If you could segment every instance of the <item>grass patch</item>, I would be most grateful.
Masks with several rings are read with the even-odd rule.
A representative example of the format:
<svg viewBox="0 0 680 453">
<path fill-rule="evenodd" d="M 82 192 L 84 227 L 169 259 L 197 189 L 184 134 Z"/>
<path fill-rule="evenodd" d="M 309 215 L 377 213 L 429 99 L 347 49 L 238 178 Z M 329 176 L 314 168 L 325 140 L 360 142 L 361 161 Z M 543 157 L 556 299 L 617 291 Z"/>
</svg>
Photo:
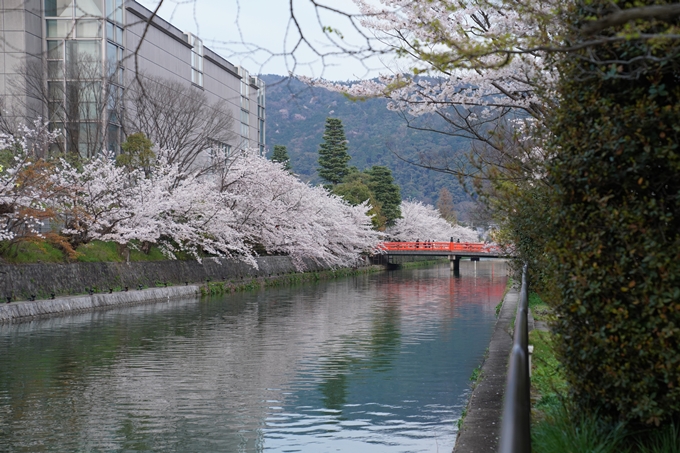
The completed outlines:
<svg viewBox="0 0 680 453">
<path fill-rule="evenodd" d="M 469 379 L 472 383 L 473 381 L 473 386 L 476 385 L 477 381 L 481 378 L 482 365 L 480 363 L 473 371 Z"/>
<path fill-rule="evenodd" d="M 531 312 L 535 320 L 539 321 L 550 322 L 553 317 L 552 310 L 542 299 L 538 294 L 534 292 L 530 292 L 529 296 L 528 305 Z"/>
<path fill-rule="evenodd" d="M 46 241 L 39 242 L 21 242 L 7 248 L 3 248 L 2 258 L 7 262 L 13 264 L 46 263 L 64 262 L 65 256 L 63 251 Z"/>
<path fill-rule="evenodd" d="M 513 284 L 513 280 L 511 276 L 509 276 L 507 281 L 505 290 L 502 297 L 501 296 L 501 301 L 496 305 L 495 310 L 495 316 L 498 317 L 502 308 L 503 303 L 505 298 L 507 294 L 511 289 Z"/>
<path fill-rule="evenodd" d="M 547 412 L 546 417 L 532 427 L 532 452 L 537 453 L 577 453 L 581 452 L 594 453 L 680 453 L 680 424 L 676 422 L 661 427 L 657 427 L 644 430 L 631 430 L 621 423 L 609 423 L 596 415 L 578 414 L 567 408 L 562 400 L 562 404 L 550 408 Z"/>
<path fill-rule="evenodd" d="M 127 260 L 127 251 L 121 246 L 114 242 L 91 241 L 90 243 L 81 245 L 77 250 L 81 255 L 77 260 L 81 262 L 122 262 Z M 129 258 L 131 262 L 158 261 L 168 260 L 157 246 L 152 246 L 148 254 L 146 254 L 139 250 L 129 247 Z"/>
<path fill-rule="evenodd" d="M 80 246 L 75 250 L 81 254 L 77 260 L 81 262 L 121 262 L 125 260 L 118 251 L 118 245 L 113 242 L 94 241 Z"/>
<path fill-rule="evenodd" d="M 21 242 L 12 245 L 0 244 L 1 256 L 4 262 L 12 264 L 53 263 L 66 263 L 74 261 L 61 249 L 43 238 L 34 240 Z M 126 253 L 122 253 L 122 247 L 114 242 L 93 241 L 89 243 L 80 245 L 76 250 L 75 262 L 122 262 L 126 260 Z M 130 261 L 136 262 L 153 261 L 161 261 L 167 259 L 157 246 L 152 246 L 148 254 L 130 248 Z M 187 256 L 178 256 L 179 260 Z"/>
<path fill-rule="evenodd" d="M 246 280 L 238 281 L 231 280 L 214 282 L 209 282 L 200 289 L 202 296 L 215 296 L 234 292 L 251 291 L 257 289 L 272 287 L 289 286 L 302 283 L 339 278 L 349 276 L 381 271 L 384 269 L 379 266 L 370 266 L 362 268 L 344 268 L 332 270 L 286 274 L 267 278 L 261 277 L 247 278 Z"/>
<path fill-rule="evenodd" d="M 643 431 L 635 434 L 635 445 L 631 451 L 638 453 L 680 453 L 680 422 L 676 422 L 658 429 L 652 430 L 647 432 Z"/>
<path fill-rule="evenodd" d="M 623 425 L 607 424 L 595 416 L 584 414 L 576 414 L 570 410 L 567 395 L 567 384 L 554 351 L 554 337 L 550 332 L 534 330 L 529 333 L 529 343 L 533 345 L 531 382 L 532 412 L 532 452 L 537 453 L 628 453 L 626 441 L 627 434 Z M 541 299 L 534 299 L 534 307 L 538 306 L 536 301 Z"/>
<path fill-rule="evenodd" d="M 529 342 L 534 348 L 532 356 L 532 374 L 531 378 L 532 396 L 534 407 L 538 413 L 536 414 L 537 418 L 541 418 L 541 412 L 550 407 L 556 406 L 565 397 L 567 390 L 567 383 L 561 371 L 560 364 L 555 354 L 553 342 L 553 335 L 546 331 L 532 330 L 529 334 Z"/>
<path fill-rule="evenodd" d="M 559 405 L 548 410 L 545 419 L 532 428 L 532 452 L 537 453 L 621 453 L 629 451 L 626 445 L 626 433 L 623 425 L 613 425 L 605 423 L 595 416 L 588 416 L 583 414 L 576 416 L 563 405 Z"/>
<path fill-rule="evenodd" d="M 640 430 L 634 430 L 622 424 L 607 423 L 603 418 L 571 410 L 568 398 L 568 386 L 554 351 L 554 336 L 550 332 L 534 330 L 529 335 L 529 343 L 533 345 L 531 386 L 532 404 L 532 418 L 534 422 L 532 429 L 532 452 L 537 453 L 680 453 L 680 423 L 676 422 L 668 425 Z"/>
<path fill-rule="evenodd" d="M 163 261 L 168 259 L 161 251 L 158 247 L 152 246 L 148 254 L 146 254 L 138 250 L 130 249 L 130 261 L 134 262 L 151 261 Z"/>
</svg>

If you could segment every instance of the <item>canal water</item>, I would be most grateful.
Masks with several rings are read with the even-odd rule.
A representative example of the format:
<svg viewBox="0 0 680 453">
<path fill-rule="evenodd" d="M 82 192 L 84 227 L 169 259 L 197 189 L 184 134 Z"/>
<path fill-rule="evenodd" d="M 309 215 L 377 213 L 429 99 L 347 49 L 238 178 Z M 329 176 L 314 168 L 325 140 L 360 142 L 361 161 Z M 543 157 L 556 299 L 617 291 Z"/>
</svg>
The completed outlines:
<svg viewBox="0 0 680 453">
<path fill-rule="evenodd" d="M 385 272 L 317 283 L 199 300 L 183 300 L 0 326 L 0 452 L 450 452 L 455 442 L 457 423 L 469 394 L 469 376 L 483 358 L 495 321 L 494 307 L 500 302 L 506 284 L 507 268 L 503 261 L 462 262 L 460 276 L 453 276 L 447 265 L 420 269 Z"/>
</svg>

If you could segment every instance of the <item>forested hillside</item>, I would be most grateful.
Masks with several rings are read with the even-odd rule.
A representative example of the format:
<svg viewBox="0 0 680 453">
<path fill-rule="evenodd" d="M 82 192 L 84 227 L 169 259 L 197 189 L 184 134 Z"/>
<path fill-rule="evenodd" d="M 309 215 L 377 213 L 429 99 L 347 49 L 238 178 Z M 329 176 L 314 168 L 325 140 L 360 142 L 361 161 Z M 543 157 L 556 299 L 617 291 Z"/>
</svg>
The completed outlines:
<svg viewBox="0 0 680 453">
<path fill-rule="evenodd" d="M 386 110 L 386 100 L 376 99 L 361 101 L 352 101 L 341 94 L 318 88 L 310 88 L 296 80 L 276 75 L 265 75 L 260 77 L 267 83 L 266 99 L 267 117 L 267 144 L 271 155 L 274 145 L 286 145 L 293 171 L 305 179 L 315 183 L 320 182 L 316 173 L 319 144 L 321 143 L 326 117 L 341 118 L 349 144 L 350 165 L 363 170 L 375 165 L 382 165 L 390 168 L 396 181 L 400 186 L 403 199 L 414 199 L 435 205 L 441 187 L 446 187 L 453 195 L 456 211 L 464 217 L 472 204 L 455 177 L 417 167 L 400 160 L 393 151 L 414 161 L 419 152 L 430 151 L 464 154 L 467 150 L 468 142 L 430 132 L 423 132 L 408 128 L 405 121 L 398 113 Z"/>
</svg>

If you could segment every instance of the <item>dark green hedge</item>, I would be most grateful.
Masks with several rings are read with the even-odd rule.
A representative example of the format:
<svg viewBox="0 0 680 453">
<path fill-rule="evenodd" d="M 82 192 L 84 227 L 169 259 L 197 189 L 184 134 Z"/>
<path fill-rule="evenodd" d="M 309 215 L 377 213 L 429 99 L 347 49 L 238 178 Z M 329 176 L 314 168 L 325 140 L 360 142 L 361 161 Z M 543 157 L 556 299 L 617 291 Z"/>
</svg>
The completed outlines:
<svg viewBox="0 0 680 453">
<path fill-rule="evenodd" d="M 649 63 L 642 69 L 630 65 L 614 69 L 619 76 L 631 73 L 631 78 L 607 76 L 586 60 L 571 58 L 561 66 L 563 80 L 559 87 L 560 105 L 553 122 L 555 157 L 549 168 L 550 178 L 556 192 L 554 203 L 554 235 L 549 245 L 555 261 L 553 271 L 560 296 L 555 307 L 559 318 L 555 327 L 560 339 L 560 354 L 576 404 L 581 409 L 632 423 L 662 423 L 680 415 L 680 152 L 680 78 L 675 57 L 662 64 Z M 643 45 L 628 44 L 597 51 L 625 59 L 648 50 Z M 670 50 L 662 45 L 654 51 L 668 57 Z"/>
</svg>

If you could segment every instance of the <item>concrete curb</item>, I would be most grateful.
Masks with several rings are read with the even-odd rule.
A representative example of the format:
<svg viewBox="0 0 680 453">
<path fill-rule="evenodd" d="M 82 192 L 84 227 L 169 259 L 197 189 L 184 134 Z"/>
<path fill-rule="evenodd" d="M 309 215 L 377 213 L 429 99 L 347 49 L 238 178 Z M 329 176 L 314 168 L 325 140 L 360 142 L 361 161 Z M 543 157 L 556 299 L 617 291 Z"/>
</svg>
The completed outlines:
<svg viewBox="0 0 680 453">
<path fill-rule="evenodd" d="M 189 285 L 158 288 L 150 288 L 142 290 L 132 290 L 125 292 L 118 292 L 110 294 L 99 294 L 79 296 L 61 297 L 51 300 L 26 301 L 0 305 L 0 324 L 7 323 L 21 322 L 43 317 L 82 312 L 97 309 L 118 307 L 172 299 L 198 297 L 200 293 L 200 285 Z"/>
<path fill-rule="evenodd" d="M 509 331 L 511 320 L 515 317 L 519 296 L 519 289 L 513 288 L 506 293 L 503 303 L 490 343 L 488 356 L 482 367 L 481 377 L 471 395 L 466 416 L 460 429 L 453 452 L 461 453 L 497 452 L 504 393 L 506 382 L 508 358 L 512 347 L 512 337 Z"/>
</svg>

